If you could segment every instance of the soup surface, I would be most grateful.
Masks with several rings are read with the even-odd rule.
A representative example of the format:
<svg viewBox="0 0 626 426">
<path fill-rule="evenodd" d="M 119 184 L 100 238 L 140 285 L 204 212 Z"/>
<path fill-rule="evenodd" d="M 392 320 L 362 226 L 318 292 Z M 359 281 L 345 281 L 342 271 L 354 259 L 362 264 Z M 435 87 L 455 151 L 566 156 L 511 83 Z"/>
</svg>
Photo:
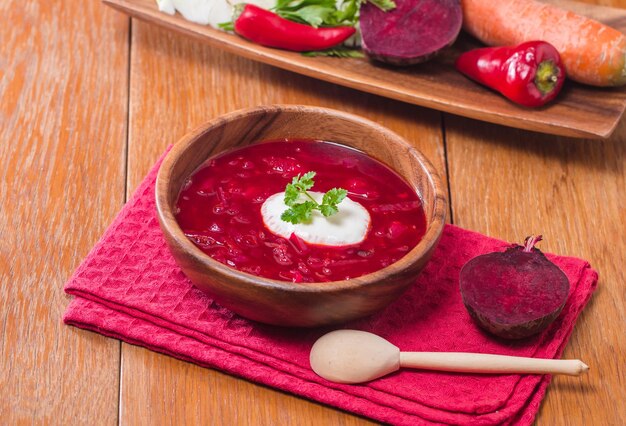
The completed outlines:
<svg viewBox="0 0 626 426">
<path fill-rule="evenodd" d="M 329 142 L 298 140 L 261 143 L 234 150 L 210 159 L 188 179 L 177 200 L 177 220 L 186 236 L 205 253 L 220 262 L 247 273 L 278 280 L 296 282 L 322 282 L 343 280 L 360 276 L 380 269 L 400 259 L 417 244 L 425 232 L 425 216 L 419 197 L 400 176 L 385 165 L 359 151 Z M 283 192 L 294 176 L 315 170 L 313 191 L 325 192 L 338 186 L 348 191 L 348 198 L 362 205 L 370 214 L 369 229 L 364 239 L 356 244 L 336 246 L 310 244 L 293 234 L 287 238 L 272 233 L 265 225 L 260 208 L 270 196 Z"/>
</svg>

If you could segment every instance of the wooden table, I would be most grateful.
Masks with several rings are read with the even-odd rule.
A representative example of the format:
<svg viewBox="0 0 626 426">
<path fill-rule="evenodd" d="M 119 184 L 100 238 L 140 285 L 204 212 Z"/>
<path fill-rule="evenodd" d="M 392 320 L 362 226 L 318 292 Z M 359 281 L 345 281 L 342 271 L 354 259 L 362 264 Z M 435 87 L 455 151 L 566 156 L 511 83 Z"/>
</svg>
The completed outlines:
<svg viewBox="0 0 626 426">
<path fill-rule="evenodd" d="M 518 242 L 531 232 L 543 232 L 542 250 L 587 258 L 600 274 L 599 288 L 578 322 L 564 356 L 581 358 L 591 366 L 591 374 L 584 378 L 554 377 L 540 411 L 537 424 L 608 425 L 626 424 L 626 364 L 625 323 L 626 181 L 625 176 L 626 120 L 609 140 L 576 140 L 515 130 L 465 119 L 355 91 L 246 60 L 124 16 L 95 1 L 6 0 L 0 3 L 0 148 L 0 337 L 2 352 L 0 363 L 0 423 L 7 424 L 303 424 L 364 424 L 367 420 L 233 377 L 62 324 L 61 316 L 69 301 L 61 287 L 89 251 L 165 147 L 202 122 L 235 109 L 269 103 L 309 104 L 335 108 L 370 118 L 398 132 L 429 157 L 449 185 L 451 223 L 499 238 Z M 602 4 L 626 7 L 626 2 L 617 0 Z"/>
</svg>

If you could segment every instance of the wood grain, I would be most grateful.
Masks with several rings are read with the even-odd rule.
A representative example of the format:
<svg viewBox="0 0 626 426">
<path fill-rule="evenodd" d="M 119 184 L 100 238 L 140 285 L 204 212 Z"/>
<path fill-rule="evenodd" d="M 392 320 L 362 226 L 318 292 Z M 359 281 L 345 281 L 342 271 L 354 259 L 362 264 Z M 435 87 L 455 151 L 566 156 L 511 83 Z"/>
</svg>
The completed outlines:
<svg viewBox="0 0 626 426">
<path fill-rule="evenodd" d="M 537 420 L 538 425 L 626 425 L 626 413 L 619 404 L 626 399 L 625 346 L 626 308 L 624 264 L 626 179 L 624 169 L 626 126 L 621 120 L 612 137 L 603 142 L 554 137 L 482 123 L 433 111 L 328 83 L 249 60 L 135 20 L 129 45 L 128 20 L 96 2 L 10 0 L 0 3 L 0 11 L 9 25 L 0 26 L 0 302 L 0 387 L 5 391 L 0 403 L 3 424 L 253 424 L 257 425 L 369 424 L 368 420 L 217 372 L 122 343 L 101 336 L 61 325 L 60 317 L 69 300 L 62 294 L 62 285 L 106 228 L 126 198 L 167 146 L 204 121 L 233 110 L 262 104 L 289 103 L 325 106 L 361 115 L 395 130 L 426 155 L 444 177 L 449 174 L 453 221 L 462 226 L 508 240 L 520 240 L 530 232 L 543 232 L 542 250 L 588 258 L 600 274 L 599 288 L 577 324 L 563 356 L 582 359 L 592 367 L 585 379 L 557 377 L 552 381 Z M 602 5 L 626 8 L 626 1 L 605 1 Z M 128 53 L 130 57 L 130 88 L 128 78 Z"/>
<path fill-rule="evenodd" d="M 601 143 L 535 134 L 472 122 L 458 117 L 445 116 L 453 221 L 458 225 L 510 241 L 521 241 L 530 233 L 542 233 L 544 237 L 539 249 L 587 259 L 600 275 L 598 289 L 577 324 L 562 357 L 583 359 L 591 368 L 590 374 L 582 380 L 559 376 L 553 378 L 537 420 L 537 424 L 589 425 L 609 425 L 626 424 L 626 413 L 617 402 L 626 400 L 625 373 L 623 367 L 626 363 L 626 299 L 623 286 L 626 277 L 622 266 L 626 247 L 626 224 L 623 219 L 626 215 L 626 179 L 624 167 L 626 155 L 626 124 L 622 121 L 611 138 Z M 625 7 L 626 2 L 613 2 L 613 6 Z"/>
<path fill-rule="evenodd" d="M 0 230 L 0 307 L 0 338 L 2 353 L 0 364 L 0 411 L 2 424 L 92 424 L 96 418 L 99 424 L 112 425 L 117 421 L 119 342 L 64 326 L 61 318 L 68 301 L 62 290 L 64 282 L 91 248 L 123 203 L 127 91 L 127 19 L 96 2 L 84 2 L 79 9 L 70 1 L 7 0 L 0 3 L 0 12 L 5 24 L 0 27 Z"/>
<path fill-rule="evenodd" d="M 494 123 L 541 132 L 580 137 L 609 137 L 626 109 L 626 89 L 598 89 L 569 82 L 559 96 L 558 101 L 540 109 L 523 108 L 488 90 L 473 83 L 455 70 L 454 61 L 461 52 L 479 45 L 463 36 L 440 57 L 418 66 L 401 68 L 381 65 L 364 59 L 308 58 L 297 53 L 263 47 L 252 43 L 238 36 L 187 21 L 179 14 L 172 16 L 159 12 L 154 0 L 102 0 L 107 4 L 140 19 L 201 40 L 213 46 L 251 59 L 310 76 L 367 92 L 418 105 Z M 592 12 L 597 17 L 614 25 L 622 31 L 626 31 L 626 11 L 608 8 L 601 8 Z M 580 7 L 580 3 L 558 0 L 573 9 L 589 12 L 589 7 Z"/>
<path fill-rule="evenodd" d="M 333 85 L 241 58 L 180 35 L 137 21 L 133 21 L 132 40 L 129 167 L 129 188 L 134 188 L 168 144 L 174 143 L 186 133 L 209 119 L 231 111 L 261 104 L 284 103 L 311 104 L 338 109 L 363 116 L 390 128 L 408 140 L 431 160 L 445 179 L 445 162 L 439 113 Z M 325 424 L 349 425 L 370 423 L 361 418 L 208 369 L 201 368 L 138 348 L 123 344 L 122 360 L 121 424 L 209 424 L 302 425 Z"/>
<path fill-rule="evenodd" d="M 625 411 L 611 407 L 613 401 L 626 399 L 623 365 L 626 361 L 626 344 L 623 338 L 626 333 L 626 301 L 624 295 L 624 275 L 622 261 L 626 247 L 624 236 L 626 232 L 625 216 L 626 182 L 624 171 L 626 128 L 622 122 L 614 137 L 600 144 L 587 140 L 573 140 L 532 134 L 491 126 L 471 125 L 464 119 L 446 117 L 446 125 L 453 221 L 458 225 L 507 240 L 521 242 L 527 235 L 541 233 L 544 237 L 540 250 L 586 258 L 600 274 L 599 289 L 577 324 L 563 357 L 581 359 L 591 367 L 590 373 L 583 381 L 560 377 L 554 379 L 539 418 L 539 424 L 552 424 L 552 419 L 569 419 L 570 424 L 626 424 Z"/>
</svg>

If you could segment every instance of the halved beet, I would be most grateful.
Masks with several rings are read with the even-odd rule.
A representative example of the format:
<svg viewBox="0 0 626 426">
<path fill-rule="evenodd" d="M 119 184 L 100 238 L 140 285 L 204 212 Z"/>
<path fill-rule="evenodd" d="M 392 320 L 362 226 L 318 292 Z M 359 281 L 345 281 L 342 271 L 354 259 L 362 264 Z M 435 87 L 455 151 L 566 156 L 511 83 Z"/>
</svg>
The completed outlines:
<svg viewBox="0 0 626 426">
<path fill-rule="evenodd" d="M 524 246 L 515 245 L 504 252 L 490 253 L 476 257 L 465 264 L 460 273 L 460 288 L 463 301 L 470 314 L 484 329 L 503 338 L 516 339 L 527 337 L 545 329 L 561 312 L 569 294 L 569 282 L 564 273 L 539 250 L 534 248 L 534 244 L 541 240 L 541 236 L 527 238 Z"/>
<path fill-rule="evenodd" d="M 369 1 L 361 6 L 359 19 L 362 36 L 362 45 L 364 50 L 371 58 L 396 65 L 408 65 L 424 62 L 444 48 L 452 44 L 456 39 L 460 31 L 462 22 L 462 12 L 460 0 L 395 0 L 396 8 L 388 12 L 384 12 Z"/>
</svg>

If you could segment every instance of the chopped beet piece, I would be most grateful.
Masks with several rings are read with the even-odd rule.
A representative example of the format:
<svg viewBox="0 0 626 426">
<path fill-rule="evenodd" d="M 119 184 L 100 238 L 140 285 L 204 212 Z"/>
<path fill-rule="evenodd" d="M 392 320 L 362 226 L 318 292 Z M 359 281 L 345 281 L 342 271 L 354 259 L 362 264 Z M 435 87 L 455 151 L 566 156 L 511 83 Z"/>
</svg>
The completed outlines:
<svg viewBox="0 0 626 426">
<path fill-rule="evenodd" d="M 475 257 L 464 265 L 460 273 L 460 289 L 464 303 L 470 314 L 484 329 L 503 338 L 516 339 L 527 337 L 543 330 L 559 315 L 567 299 L 569 292 L 569 282 L 565 274 L 540 251 L 533 246 L 541 240 L 541 236 L 527 238 L 524 246 L 515 245 L 504 252 L 491 253 Z"/>
</svg>

